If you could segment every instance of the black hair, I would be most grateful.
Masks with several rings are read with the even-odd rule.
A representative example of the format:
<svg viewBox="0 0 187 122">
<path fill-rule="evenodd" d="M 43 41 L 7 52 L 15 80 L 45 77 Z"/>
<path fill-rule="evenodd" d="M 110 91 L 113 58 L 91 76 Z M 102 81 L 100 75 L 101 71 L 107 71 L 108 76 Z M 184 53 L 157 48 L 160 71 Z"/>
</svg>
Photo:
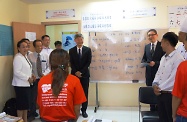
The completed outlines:
<svg viewBox="0 0 187 122">
<path fill-rule="evenodd" d="M 156 34 L 157 34 L 157 31 L 155 29 L 152 29 L 148 30 L 147 34 L 152 31 Z"/>
<path fill-rule="evenodd" d="M 33 46 L 35 47 L 36 46 L 36 42 L 41 42 L 42 44 L 42 41 L 37 39 L 33 41 Z"/>
<path fill-rule="evenodd" d="M 52 84 L 51 86 L 53 95 L 56 97 L 60 94 L 61 91 L 65 81 L 69 73 L 68 67 L 69 63 L 69 55 L 67 51 L 63 49 L 56 49 L 52 51 L 49 57 L 49 61 L 51 68 L 52 72 L 53 70 L 52 77 L 53 77 L 52 80 Z"/>
<path fill-rule="evenodd" d="M 54 45 L 57 46 L 58 45 L 62 45 L 62 42 L 60 41 L 55 41 Z"/>
<path fill-rule="evenodd" d="M 26 42 L 26 40 L 30 42 L 31 41 L 27 38 L 23 38 L 20 40 L 25 40 Z"/>
<path fill-rule="evenodd" d="M 168 32 L 164 34 L 162 38 L 168 40 L 169 43 L 174 47 L 177 45 L 178 41 L 178 36 L 173 32 Z"/>
<path fill-rule="evenodd" d="M 42 40 L 46 37 L 47 37 L 51 38 L 47 35 L 43 35 L 41 38 Z"/>
<path fill-rule="evenodd" d="M 25 38 L 21 39 L 21 40 L 17 42 L 17 47 L 18 52 L 20 52 L 18 49 L 19 47 L 20 49 L 20 47 L 23 42 L 27 43 Z"/>
</svg>

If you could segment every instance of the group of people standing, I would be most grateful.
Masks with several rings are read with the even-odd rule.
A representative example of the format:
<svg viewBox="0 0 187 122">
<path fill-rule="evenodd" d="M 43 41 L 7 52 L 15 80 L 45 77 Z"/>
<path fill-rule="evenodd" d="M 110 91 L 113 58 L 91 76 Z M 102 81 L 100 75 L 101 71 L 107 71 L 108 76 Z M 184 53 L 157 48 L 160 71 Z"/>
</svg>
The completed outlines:
<svg viewBox="0 0 187 122">
<path fill-rule="evenodd" d="M 89 77 L 90 77 L 89 68 L 92 56 L 90 48 L 83 45 L 84 38 L 82 34 L 76 34 L 74 40 L 77 45 L 69 50 L 69 53 L 61 48 L 61 42 L 55 42 L 56 50 L 49 48 L 50 41 L 50 37 L 47 35 L 42 36 L 41 40 L 36 40 L 33 42 L 34 52 L 29 51 L 30 41 L 24 38 L 17 43 L 18 53 L 15 55 L 13 63 L 13 77 L 12 84 L 15 89 L 17 104 L 17 115 L 23 118 L 24 122 L 27 122 L 27 115 L 29 109 L 29 116 L 38 116 L 36 112 L 36 101 L 39 107 L 40 117 L 43 122 L 52 121 L 61 121 L 76 122 L 79 116 L 81 111 L 84 118 L 89 117 L 86 112 L 88 104 L 88 99 Z M 153 87 L 155 93 L 158 97 L 158 106 L 150 105 L 151 112 L 158 109 L 160 122 L 187 122 L 187 74 L 186 76 L 187 68 L 187 52 L 186 54 L 187 46 L 187 19 L 185 19 L 179 32 L 179 36 L 172 32 L 168 32 L 163 35 L 161 42 L 158 41 L 158 35 L 156 29 L 150 29 L 147 33 L 148 39 L 151 43 L 147 44 L 144 50 L 144 54 L 141 62 L 146 64 L 146 85 Z M 179 40 L 182 44 L 176 51 L 175 48 Z M 71 67 L 71 74 L 69 74 L 69 67 Z"/>
<path fill-rule="evenodd" d="M 81 112 L 82 110 L 82 116 L 86 118 L 88 116 L 86 112 L 88 103 L 88 96 L 89 80 L 90 74 L 88 69 L 91 62 L 91 49 L 83 45 L 84 38 L 82 34 L 76 34 L 75 37 L 76 46 L 69 50 L 69 54 L 64 50 L 59 48 L 54 50 L 49 47 L 50 43 L 50 37 L 47 35 L 42 36 L 40 40 L 34 40 L 33 42 L 34 52 L 29 51 L 30 44 L 29 40 L 25 38 L 20 40 L 17 44 L 18 53 L 15 55 L 13 63 L 13 77 L 12 84 L 14 87 L 16 95 L 17 113 L 18 116 L 23 118 L 24 122 L 27 122 L 27 116 L 31 116 L 35 117 L 39 115 L 36 112 L 36 107 L 38 104 L 41 119 L 43 122 L 52 121 L 61 121 L 76 122 L 80 114 L 80 107 L 82 103 Z M 71 67 L 71 74 L 69 74 L 69 67 Z M 59 43 L 56 44 L 59 45 Z"/>
<path fill-rule="evenodd" d="M 186 18 L 181 26 L 179 33 L 179 36 L 172 32 L 168 32 L 163 35 L 161 42 L 158 41 L 158 35 L 156 30 L 154 29 L 150 29 L 147 33 L 148 38 L 150 42 L 150 43 L 145 46 L 144 53 L 141 63 L 145 63 L 149 65 L 144 65 L 146 68 L 146 85 L 148 86 L 152 86 L 154 90 L 154 92 L 158 97 L 158 103 L 155 107 L 155 105 L 150 105 L 150 111 L 154 111 L 158 110 L 160 122 L 187 122 L 187 79 L 185 74 L 187 70 L 187 64 L 186 66 L 187 61 L 185 61 L 187 58 L 187 52 L 186 54 L 187 46 L 187 20 Z M 175 48 L 176 44 L 177 46 L 178 40 L 183 43 L 176 49 Z"/>
</svg>

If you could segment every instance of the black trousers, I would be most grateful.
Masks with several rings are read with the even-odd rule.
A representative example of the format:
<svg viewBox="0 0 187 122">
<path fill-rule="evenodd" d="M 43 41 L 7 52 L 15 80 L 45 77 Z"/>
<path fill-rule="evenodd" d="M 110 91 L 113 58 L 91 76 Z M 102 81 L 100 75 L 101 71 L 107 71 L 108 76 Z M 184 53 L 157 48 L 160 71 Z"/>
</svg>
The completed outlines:
<svg viewBox="0 0 187 122">
<path fill-rule="evenodd" d="M 81 79 L 80 77 L 80 81 L 83 89 L 86 97 L 87 99 L 87 101 L 83 103 L 82 102 L 82 106 L 81 111 L 84 112 L 87 110 L 88 102 L 88 97 L 89 83 L 89 76 L 88 78 L 86 77 L 82 77 Z"/>
<path fill-rule="evenodd" d="M 172 117 L 172 94 L 170 93 L 164 93 L 158 96 L 158 110 L 160 122 L 173 122 Z"/>
<path fill-rule="evenodd" d="M 33 84 L 32 86 L 31 84 L 31 88 L 30 101 L 30 109 L 29 116 L 34 116 L 36 112 L 36 107 L 37 95 L 38 87 L 38 83 L 40 79 L 36 79 L 36 80 Z"/>
</svg>

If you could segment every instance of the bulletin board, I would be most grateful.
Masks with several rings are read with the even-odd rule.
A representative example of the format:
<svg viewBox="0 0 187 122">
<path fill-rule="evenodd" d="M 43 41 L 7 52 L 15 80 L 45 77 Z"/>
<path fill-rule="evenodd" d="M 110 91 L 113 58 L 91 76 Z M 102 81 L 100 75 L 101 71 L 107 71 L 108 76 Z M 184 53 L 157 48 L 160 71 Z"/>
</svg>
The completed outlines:
<svg viewBox="0 0 187 122">
<path fill-rule="evenodd" d="M 0 56 L 4 56 L 13 55 L 13 39 L 12 28 L 11 26 L 1 25 L 0 26 Z"/>
<path fill-rule="evenodd" d="M 150 43 L 147 38 L 147 31 L 149 30 L 130 30 L 128 31 L 122 31 L 100 32 L 94 32 L 90 33 L 89 37 L 90 47 L 92 51 L 92 61 L 90 67 L 91 81 L 104 82 L 117 82 L 115 81 L 124 82 L 128 82 L 134 80 L 145 81 L 145 68 L 141 68 L 141 66 L 140 66 L 144 51 L 144 48 L 146 44 Z M 159 39 L 160 41 L 164 33 L 168 32 L 168 29 L 157 29 L 158 35 L 159 35 Z"/>
<path fill-rule="evenodd" d="M 36 39 L 41 39 L 42 36 L 45 35 L 45 26 L 40 24 L 25 23 L 19 22 L 12 22 L 13 34 L 14 53 L 15 55 L 18 51 L 17 50 L 17 44 L 22 38 L 26 38 L 26 32 L 31 32 L 36 33 Z M 30 43 L 30 51 L 34 52 L 32 51 L 34 51 L 33 43 L 32 45 L 33 41 L 32 43 L 33 39 Z"/>
</svg>

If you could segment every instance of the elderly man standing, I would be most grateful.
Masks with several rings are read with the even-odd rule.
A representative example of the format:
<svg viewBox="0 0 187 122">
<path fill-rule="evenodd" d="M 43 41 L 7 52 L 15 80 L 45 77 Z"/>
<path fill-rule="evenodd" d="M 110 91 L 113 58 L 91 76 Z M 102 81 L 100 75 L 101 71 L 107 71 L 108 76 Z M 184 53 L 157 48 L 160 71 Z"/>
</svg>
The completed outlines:
<svg viewBox="0 0 187 122">
<path fill-rule="evenodd" d="M 37 93 L 38 83 L 41 77 L 48 74 L 50 72 L 49 63 L 49 58 L 47 54 L 40 51 L 42 51 L 42 41 L 40 40 L 35 40 L 33 43 L 33 44 L 35 51 L 35 52 L 29 54 L 28 56 L 29 60 L 31 63 L 33 67 L 32 66 L 32 71 L 35 76 L 36 76 L 36 80 L 35 81 L 31 86 L 31 101 L 30 112 L 30 116 L 35 117 L 39 116 L 38 115 L 36 112 L 36 103 Z"/>
<path fill-rule="evenodd" d="M 83 103 L 82 104 L 82 109 L 81 107 L 82 115 L 85 118 L 89 117 L 88 116 L 86 112 L 88 104 L 88 96 L 89 80 L 90 75 L 89 70 L 89 68 L 91 61 L 92 56 L 90 48 L 83 45 L 83 42 L 84 38 L 82 34 L 76 34 L 74 39 L 77 45 L 69 50 L 70 59 L 71 67 L 71 74 L 76 76 L 80 79 L 82 87 L 83 87 L 84 92 L 87 99 L 87 101 Z"/>
</svg>

